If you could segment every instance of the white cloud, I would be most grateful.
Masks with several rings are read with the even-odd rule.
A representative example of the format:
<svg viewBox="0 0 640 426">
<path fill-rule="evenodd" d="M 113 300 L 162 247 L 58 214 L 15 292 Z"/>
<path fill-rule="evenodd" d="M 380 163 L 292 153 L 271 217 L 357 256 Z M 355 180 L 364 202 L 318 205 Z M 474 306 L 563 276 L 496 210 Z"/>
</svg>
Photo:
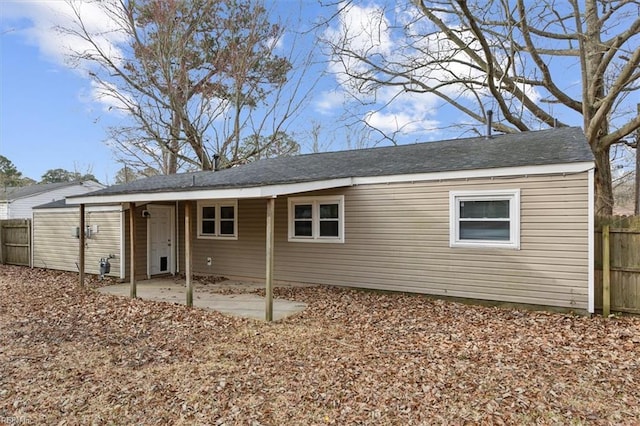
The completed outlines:
<svg viewBox="0 0 640 426">
<path fill-rule="evenodd" d="M 108 1 L 96 3 L 92 2 L 73 1 L 71 4 L 63 1 L 35 2 L 26 1 L 7 3 L 4 17 L 21 25 L 15 29 L 16 34 L 24 36 L 28 43 L 37 46 L 42 54 L 49 60 L 60 65 L 67 65 L 67 57 L 72 51 L 81 52 L 92 49 L 87 41 L 67 32 L 59 30 L 63 28 L 76 28 L 74 22 L 76 18 L 74 11 L 74 7 L 80 16 L 88 32 L 99 35 L 96 39 L 100 48 L 116 57 L 121 56 L 117 45 L 127 40 L 127 36 L 118 30 L 118 26 L 115 20 L 118 16 L 106 14 L 102 5 L 109 5 Z"/>
<path fill-rule="evenodd" d="M 325 91 L 321 92 L 318 98 L 315 102 L 315 110 L 323 114 L 328 115 L 333 113 L 337 110 L 342 110 L 346 101 L 346 94 L 344 91 L 337 89 L 339 90 Z"/>
<path fill-rule="evenodd" d="M 439 122 L 435 120 L 429 120 L 418 114 L 414 114 L 410 111 L 404 112 L 395 112 L 371 111 L 365 115 L 365 122 L 372 127 L 382 131 L 387 134 L 394 134 L 398 133 L 404 135 L 412 133 L 423 132 L 433 130 L 438 127 Z"/>
<path fill-rule="evenodd" d="M 434 94 L 406 92 L 394 87 L 387 86 L 378 89 L 377 94 L 378 105 L 384 105 L 384 109 L 367 112 L 364 118 L 368 125 L 388 133 L 397 133 L 405 135 L 412 133 L 428 131 L 438 127 L 439 122 L 433 118 L 437 115 L 437 105 L 439 100 Z"/>
<path fill-rule="evenodd" d="M 265 43 L 266 49 L 274 52 L 279 51 L 283 51 L 285 47 L 285 34 L 283 34 L 277 37 L 271 37 L 265 40 Z"/>
<path fill-rule="evenodd" d="M 75 52 L 94 52 L 94 46 L 72 32 L 78 30 L 78 15 L 87 32 L 92 34 L 99 48 L 117 63 L 123 55 L 118 46 L 127 41 L 128 37 L 120 28 L 117 21 L 120 18 L 116 0 L 105 0 L 98 2 L 90 2 L 74 0 L 70 2 L 64 1 L 32 1 L 10 2 L 3 5 L 2 16 L 3 26 L 11 26 L 11 35 L 21 37 L 29 44 L 36 46 L 43 57 L 54 64 L 74 70 L 87 78 L 86 67 L 92 67 L 90 63 L 72 63 L 69 55 Z M 92 80 L 86 93 L 79 92 L 80 100 L 84 102 L 96 102 L 102 106 L 105 111 L 122 110 L 127 98 L 119 98 L 102 86 Z"/>
<path fill-rule="evenodd" d="M 91 81 L 91 90 L 90 99 L 101 104 L 105 112 L 113 111 L 114 112 L 124 113 L 135 105 L 135 101 L 133 99 L 117 90 L 116 86 L 106 82 L 101 84 L 95 81 Z"/>
<path fill-rule="evenodd" d="M 341 42 L 348 43 L 351 49 L 359 53 L 366 54 L 388 54 L 391 50 L 393 46 L 390 33 L 389 24 L 385 16 L 385 11 L 383 8 L 373 4 L 368 6 L 360 6 L 342 3 L 338 6 L 341 11 L 339 18 L 337 27 L 329 27 L 324 34 L 326 38 L 335 42 Z"/>
<path fill-rule="evenodd" d="M 363 6 L 342 3 L 338 5 L 340 11 L 336 26 L 330 26 L 324 32 L 323 37 L 333 45 L 340 46 L 345 46 L 357 56 L 366 57 L 373 55 L 387 55 L 391 53 L 393 46 L 389 24 L 386 18 L 384 9 L 374 4 Z M 347 86 L 354 81 L 347 74 L 364 72 L 368 69 L 360 60 L 352 55 L 339 55 L 333 57 L 328 66 L 331 73 L 335 75 L 340 84 Z"/>
<path fill-rule="evenodd" d="M 338 24 L 327 29 L 323 35 L 332 45 L 345 46 L 345 51 L 356 53 L 352 54 L 337 53 L 328 64 L 328 70 L 338 82 L 338 89 L 321 93 L 316 105 L 317 111 L 327 114 L 338 108 L 352 110 L 354 115 L 361 114 L 361 118 L 369 125 L 390 134 L 406 134 L 425 131 L 437 127 L 438 122 L 433 119 L 436 113 L 435 105 L 438 99 L 434 94 L 406 92 L 397 86 L 379 85 L 360 78 L 353 78 L 352 75 L 375 77 L 375 72 L 357 57 L 365 57 L 374 62 L 383 58 L 407 62 L 416 52 L 408 52 L 405 40 L 397 44 L 393 37 L 393 29 L 387 17 L 385 8 L 374 3 L 370 3 L 363 6 L 351 4 L 340 4 Z M 416 17 L 405 14 L 400 19 L 409 20 Z M 360 100 L 360 104 L 351 101 L 356 98 Z M 363 109 L 363 104 L 369 105 Z"/>
<path fill-rule="evenodd" d="M 370 2 L 365 6 L 339 4 L 339 22 L 324 33 L 325 37 L 335 48 L 327 70 L 333 74 L 340 88 L 333 92 L 323 93 L 318 104 L 319 111 L 327 111 L 340 103 L 354 111 L 353 115 L 361 117 L 369 125 L 387 133 L 402 134 L 425 131 L 439 126 L 439 122 L 434 119 L 438 116 L 438 105 L 445 101 L 425 88 L 436 88 L 442 94 L 472 108 L 478 102 L 490 104 L 494 98 L 486 87 L 486 75 L 479 67 L 472 66 L 476 61 L 473 56 L 484 57 L 481 45 L 469 30 L 449 21 L 449 27 L 463 42 L 465 49 L 460 48 L 414 7 L 397 5 L 386 8 Z M 520 88 L 534 103 L 541 98 L 537 88 L 522 84 Z M 503 96 L 517 108 L 520 101 L 503 90 Z M 496 52 L 498 61 L 507 67 L 507 58 L 502 58 Z M 404 92 L 403 87 L 421 92 Z M 359 100 L 359 104 L 351 101 L 351 95 Z M 377 66 L 388 71 L 380 71 Z"/>
</svg>

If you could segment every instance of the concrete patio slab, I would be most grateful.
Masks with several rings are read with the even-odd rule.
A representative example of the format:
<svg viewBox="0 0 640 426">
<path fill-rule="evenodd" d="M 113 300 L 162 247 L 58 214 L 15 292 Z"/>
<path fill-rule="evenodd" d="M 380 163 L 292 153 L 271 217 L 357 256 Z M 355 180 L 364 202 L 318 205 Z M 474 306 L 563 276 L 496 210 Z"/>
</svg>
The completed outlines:
<svg viewBox="0 0 640 426">
<path fill-rule="evenodd" d="M 258 283 L 237 281 L 225 281 L 215 284 L 195 284 L 193 298 L 194 307 L 213 310 L 231 315 L 261 320 L 265 320 L 265 298 L 248 292 L 254 290 L 264 288 L 264 286 Z M 186 294 L 185 279 L 169 278 L 157 278 L 137 282 L 136 287 L 138 299 L 181 304 L 186 304 Z M 306 303 L 273 298 L 273 320 L 278 320 L 302 311 L 307 307 Z M 101 287 L 97 289 L 100 293 L 129 297 L 130 283 Z M 221 291 L 230 291 L 234 294 L 222 294 Z"/>
</svg>

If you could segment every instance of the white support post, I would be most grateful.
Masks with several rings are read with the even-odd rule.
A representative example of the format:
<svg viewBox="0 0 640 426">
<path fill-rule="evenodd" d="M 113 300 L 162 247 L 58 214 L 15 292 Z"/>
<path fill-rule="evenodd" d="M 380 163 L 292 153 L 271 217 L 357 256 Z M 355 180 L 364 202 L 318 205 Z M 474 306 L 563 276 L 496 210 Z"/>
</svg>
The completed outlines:
<svg viewBox="0 0 640 426">
<path fill-rule="evenodd" d="M 129 246 L 130 256 L 130 298 L 135 299 L 137 296 L 136 272 L 135 239 L 135 234 L 136 236 L 135 227 L 136 223 L 135 218 L 135 212 L 136 206 L 134 202 L 131 202 L 129 208 L 129 230 L 130 242 Z"/>
<path fill-rule="evenodd" d="M 79 276 L 79 283 L 81 287 L 84 287 L 85 281 L 85 204 L 80 204 L 79 209 L 79 258 L 78 262 Z"/>
<path fill-rule="evenodd" d="M 191 201 L 185 201 L 185 236 L 184 234 L 185 242 L 185 263 L 186 297 L 186 306 L 191 307 L 193 306 L 193 294 L 192 271 L 191 237 Z"/>
<path fill-rule="evenodd" d="M 266 235 L 266 263 L 265 286 L 265 317 L 266 321 L 273 321 L 273 286 L 274 252 L 274 248 L 275 202 L 275 198 L 271 198 L 267 200 L 267 212 Z"/>
</svg>

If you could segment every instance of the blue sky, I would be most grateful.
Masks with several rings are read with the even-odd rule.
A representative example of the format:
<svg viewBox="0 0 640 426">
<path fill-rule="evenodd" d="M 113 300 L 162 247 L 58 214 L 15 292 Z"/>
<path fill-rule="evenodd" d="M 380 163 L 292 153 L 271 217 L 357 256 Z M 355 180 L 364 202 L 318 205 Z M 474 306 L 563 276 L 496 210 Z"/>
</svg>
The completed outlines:
<svg viewBox="0 0 640 426">
<path fill-rule="evenodd" d="M 0 153 L 12 161 L 25 176 L 38 181 L 47 170 L 58 168 L 92 174 L 103 183 L 114 183 L 116 173 L 121 167 L 108 145 L 108 127 L 121 124 L 126 117 L 109 110 L 109 102 L 95 98 L 95 88 L 86 74 L 67 66 L 64 46 L 73 43 L 55 31 L 54 26 L 69 23 L 64 13 L 68 10 L 63 0 L 0 0 Z M 364 117 L 373 125 L 386 130 L 405 125 L 401 143 L 443 138 L 437 131 L 426 133 L 427 128 L 438 123 L 434 118 L 435 110 L 442 116 L 446 108 L 425 96 L 404 96 L 395 100 L 392 107 L 382 111 L 375 110 L 395 96 L 391 90 L 381 90 L 376 101 L 366 106 L 354 104 L 345 91 L 345 82 L 336 77 L 330 64 L 320 51 L 313 31 L 305 32 L 316 22 L 336 13 L 340 5 L 332 2 L 323 7 L 318 0 L 279 0 L 266 3 L 282 19 L 305 34 L 297 47 L 303 54 L 316 46 L 316 62 L 305 80 L 318 81 L 300 114 L 287 130 L 301 145 L 303 153 L 312 150 L 311 127 L 315 124 L 320 126 L 319 149 L 323 151 L 356 148 L 390 143 L 377 135 L 344 127 Z M 356 4 L 344 18 L 351 28 L 366 28 L 370 23 L 370 14 L 375 11 L 370 4 Z M 82 4 L 89 21 L 98 27 L 105 18 L 92 12 L 88 4 Z M 291 42 L 294 36 L 286 35 L 283 43 Z M 330 28 L 331 34 L 340 34 L 340 29 Z"/>
<path fill-rule="evenodd" d="M 103 183 L 114 184 L 115 174 L 121 167 L 107 144 L 107 128 L 122 123 L 125 117 L 109 109 L 109 101 L 97 99 L 94 87 L 86 74 L 66 66 L 65 46 L 72 43 L 53 30 L 54 25 L 65 25 L 65 2 L 61 0 L 0 0 L 0 154 L 11 160 L 24 175 L 37 180 L 48 170 L 57 168 L 93 174 Z M 366 105 L 355 103 L 347 94 L 349 82 L 337 74 L 341 71 L 339 63 L 330 64 L 318 49 L 315 64 L 308 76 L 308 81 L 318 81 L 300 114 L 287 130 L 301 145 L 303 153 L 311 150 L 311 124 L 320 124 L 320 150 L 336 150 L 390 143 L 375 132 L 368 133 L 344 128 L 345 123 L 359 119 L 365 120 L 371 125 L 389 132 L 402 128 L 398 141 L 403 143 L 469 136 L 460 130 L 449 128 L 450 123 L 465 123 L 466 118 L 430 94 L 415 95 L 388 88 L 378 89 Z M 388 55 L 401 50 L 402 42 L 384 17 L 381 22 L 374 17 L 381 16 L 374 0 L 355 2 L 340 15 L 341 21 L 334 20 L 330 27 L 322 29 L 324 37 L 341 37 L 351 30 L 351 41 L 356 48 L 374 43 L 376 51 Z M 312 22 L 337 13 L 339 4 L 326 2 L 329 6 L 322 7 L 317 0 L 266 1 L 282 19 L 292 19 L 291 27 L 309 28 Z M 578 74 L 565 71 L 561 82 L 570 91 L 579 91 Z M 317 43 L 312 32 L 307 32 L 298 48 L 302 52 L 311 50 Z M 582 125 L 579 115 L 567 115 L 558 109 L 552 113 L 570 125 Z M 83 5 L 90 22 L 98 28 L 104 24 L 104 17 L 91 11 L 88 3 Z M 412 11 L 396 9 L 397 19 L 406 18 Z M 538 99 L 543 95 L 533 92 L 533 99 Z M 285 44 L 293 38 L 285 36 Z M 339 28 L 338 22 L 343 22 L 344 28 Z"/>
<path fill-rule="evenodd" d="M 37 180 L 49 169 L 60 168 L 83 173 L 92 172 L 102 183 L 113 183 L 116 173 L 122 166 L 118 164 L 105 142 L 108 138 L 106 130 L 124 119 L 121 115 L 107 111 L 104 104 L 96 100 L 92 93 L 91 81 L 81 72 L 66 66 L 63 48 L 52 26 L 65 21 L 59 16 L 63 1 L 1 0 L 0 5 L 0 154 L 11 160 L 24 175 Z M 331 104 L 325 98 L 333 83 L 329 77 L 321 85 L 306 105 L 304 115 L 312 116 L 320 121 L 326 118 L 334 121 Z M 321 9 L 315 1 L 304 2 L 305 18 L 310 23 L 312 18 L 329 11 Z M 294 11 L 300 8 L 300 1 L 280 2 Z M 301 125 L 291 130 L 303 139 L 305 130 Z M 332 149 L 329 139 L 335 137 L 327 134 L 322 149 Z M 315 76 L 323 71 L 322 66 L 316 66 Z M 300 117 L 300 123 L 309 123 L 308 119 Z M 310 34 L 306 42 L 313 42 Z"/>
<path fill-rule="evenodd" d="M 101 142 L 105 138 L 103 124 L 97 118 L 94 105 L 87 99 L 86 94 L 89 81 L 42 52 L 40 48 L 21 34 L 19 28 L 30 23 L 22 20 L 7 25 L 4 21 L 4 12 L 8 5 L 2 3 L 2 30 L 0 41 L 0 153 L 11 160 L 24 175 L 37 180 L 49 169 L 58 168 L 83 172 L 90 170 L 101 181 L 112 178 L 118 167 L 112 162 L 110 150 Z"/>
</svg>

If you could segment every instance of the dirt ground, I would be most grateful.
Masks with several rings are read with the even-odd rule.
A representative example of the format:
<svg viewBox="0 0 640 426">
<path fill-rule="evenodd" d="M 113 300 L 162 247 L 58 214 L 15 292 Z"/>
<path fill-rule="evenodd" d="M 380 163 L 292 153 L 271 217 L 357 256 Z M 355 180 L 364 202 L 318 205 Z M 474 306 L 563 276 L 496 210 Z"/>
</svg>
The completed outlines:
<svg viewBox="0 0 640 426">
<path fill-rule="evenodd" d="M 433 300 L 426 297 L 322 287 L 276 289 L 276 296 L 307 303 L 309 308 L 280 322 L 268 323 L 173 304 L 128 299 L 77 288 L 77 274 L 0 265 L 0 424 L 76 424 L 269 425 L 374 424 L 379 425 L 476 424 L 636 424 L 640 418 L 640 318 L 630 317 L 608 319 L 483 307 Z"/>
</svg>

